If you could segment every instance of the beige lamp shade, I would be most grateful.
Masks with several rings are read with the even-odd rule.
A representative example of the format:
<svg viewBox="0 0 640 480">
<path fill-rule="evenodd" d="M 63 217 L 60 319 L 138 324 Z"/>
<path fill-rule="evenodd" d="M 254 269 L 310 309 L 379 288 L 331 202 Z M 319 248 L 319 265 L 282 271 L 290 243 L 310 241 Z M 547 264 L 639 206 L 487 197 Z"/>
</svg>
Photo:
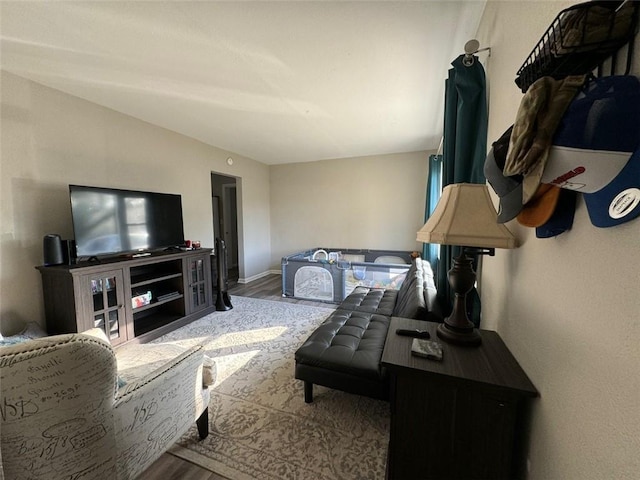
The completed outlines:
<svg viewBox="0 0 640 480">
<path fill-rule="evenodd" d="M 417 232 L 417 242 L 487 248 L 513 248 L 517 246 L 515 237 L 505 226 L 497 222 L 497 214 L 486 185 L 461 183 L 448 185 L 443 190 L 442 195 L 433 213 L 425 225 Z"/>
</svg>

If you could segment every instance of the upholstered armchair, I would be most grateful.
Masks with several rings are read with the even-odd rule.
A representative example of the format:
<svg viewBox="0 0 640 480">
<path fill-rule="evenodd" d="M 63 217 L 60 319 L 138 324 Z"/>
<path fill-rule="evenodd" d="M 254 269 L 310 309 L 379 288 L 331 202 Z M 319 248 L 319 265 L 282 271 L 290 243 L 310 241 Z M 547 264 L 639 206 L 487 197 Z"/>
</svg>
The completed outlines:
<svg viewBox="0 0 640 480">
<path fill-rule="evenodd" d="M 125 346 L 114 351 L 107 340 L 86 334 L 69 334 L 42 338 L 7 347 L 0 348 L 0 435 L 1 439 L 0 478 L 16 480 L 54 479 L 132 479 L 152 463 L 176 441 L 196 421 L 201 439 L 208 435 L 208 412 L 211 378 L 203 385 L 203 350 L 198 346 L 187 350 L 173 345 L 139 345 Z M 122 366 L 119 378 L 118 365 Z"/>
</svg>

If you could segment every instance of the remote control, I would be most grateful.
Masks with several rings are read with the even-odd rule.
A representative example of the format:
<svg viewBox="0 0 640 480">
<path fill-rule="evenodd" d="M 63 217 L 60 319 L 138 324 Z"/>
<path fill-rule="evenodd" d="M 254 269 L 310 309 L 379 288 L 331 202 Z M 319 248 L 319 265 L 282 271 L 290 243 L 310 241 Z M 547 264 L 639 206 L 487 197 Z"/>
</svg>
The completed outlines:
<svg viewBox="0 0 640 480">
<path fill-rule="evenodd" d="M 407 336 L 416 338 L 429 339 L 430 335 L 428 331 L 424 330 L 412 329 L 396 329 L 395 334 L 403 336 Z"/>
</svg>

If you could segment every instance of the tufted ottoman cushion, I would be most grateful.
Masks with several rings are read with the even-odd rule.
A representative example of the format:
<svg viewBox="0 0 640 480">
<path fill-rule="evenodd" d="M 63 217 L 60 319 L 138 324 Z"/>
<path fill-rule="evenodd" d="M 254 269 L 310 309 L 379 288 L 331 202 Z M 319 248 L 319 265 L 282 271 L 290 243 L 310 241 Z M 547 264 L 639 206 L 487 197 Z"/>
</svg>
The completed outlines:
<svg viewBox="0 0 640 480">
<path fill-rule="evenodd" d="M 372 289 L 365 287 L 358 287 L 347 297 L 343 300 L 338 309 L 351 310 L 378 314 L 387 316 L 391 316 L 395 306 L 398 294 L 398 290 Z"/>
<path fill-rule="evenodd" d="M 317 384 L 353 393 L 379 398 L 388 398 L 388 392 L 386 376 L 381 367 L 380 362 L 389 325 L 390 317 L 378 314 L 353 310 L 338 309 L 318 327 L 295 353 L 296 366 L 295 371 L 296 378 L 305 381 L 305 401 L 309 404 L 312 400 L 312 384 Z"/>
</svg>

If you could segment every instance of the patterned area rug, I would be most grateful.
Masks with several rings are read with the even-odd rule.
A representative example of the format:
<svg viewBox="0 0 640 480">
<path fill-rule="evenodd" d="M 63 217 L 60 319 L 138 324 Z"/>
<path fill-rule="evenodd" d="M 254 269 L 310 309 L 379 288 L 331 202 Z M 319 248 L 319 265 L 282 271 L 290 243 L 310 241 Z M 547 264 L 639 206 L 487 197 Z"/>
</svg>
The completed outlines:
<svg viewBox="0 0 640 480">
<path fill-rule="evenodd" d="M 197 344 L 203 344 L 208 355 L 216 360 L 217 375 L 209 408 L 210 434 L 204 441 L 198 441 L 195 426 L 172 448 L 171 453 L 233 480 L 258 479 L 276 480 L 285 479 L 344 480 L 355 479 L 384 479 L 389 433 L 389 403 L 314 386 L 314 403 L 304 404 L 302 381 L 294 380 L 294 352 L 317 326 L 331 313 L 333 309 L 233 296 L 234 309 L 226 312 L 216 312 L 157 339 L 153 343 L 168 342 L 187 347 Z"/>
</svg>

